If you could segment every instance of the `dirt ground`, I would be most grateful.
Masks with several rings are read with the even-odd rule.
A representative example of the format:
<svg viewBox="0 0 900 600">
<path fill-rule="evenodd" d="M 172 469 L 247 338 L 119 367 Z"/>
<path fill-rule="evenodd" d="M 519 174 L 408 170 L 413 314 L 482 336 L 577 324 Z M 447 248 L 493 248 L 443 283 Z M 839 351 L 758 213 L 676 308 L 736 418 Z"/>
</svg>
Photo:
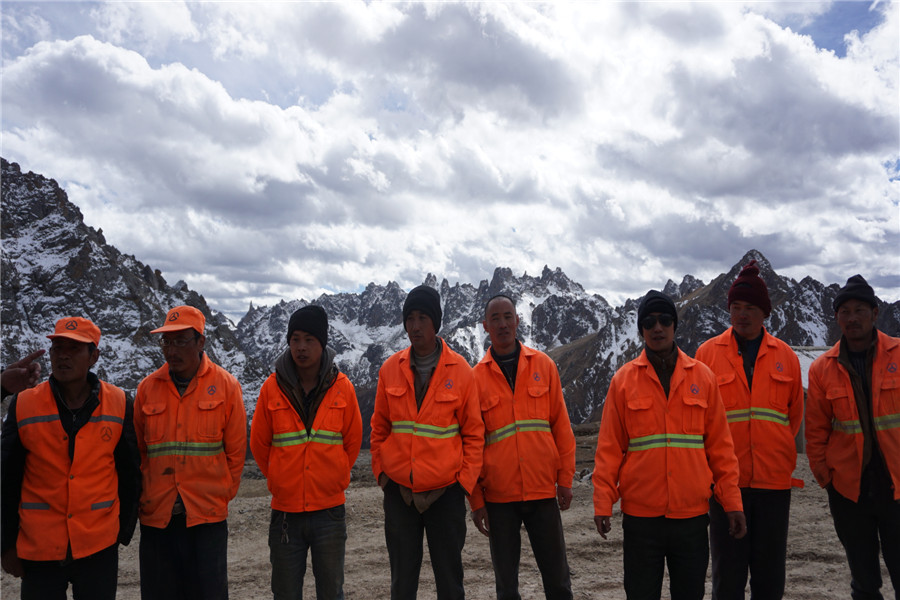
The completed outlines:
<svg viewBox="0 0 900 600">
<path fill-rule="evenodd" d="M 796 476 L 804 478 L 807 486 L 793 493 L 787 563 L 787 599 L 834 600 L 849 598 L 849 575 L 843 551 L 833 530 L 825 493 L 813 480 L 804 456 L 800 456 Z M 590 479 L 580 480 L 591 468 L 596 433 L 578 437 L 579 455 L 572 508 L 563 513 L 575 599 L 625 598 L 622 587 L 621 516 L 614 514 L 612 531 L 605 542 L 593 528 Z M 368 452 L 364 450 L 354 470 L 354 479 L 347 493 L 347 520 L 348 534 L 345 575 L 345 596 L 349 599 L 388 599 L 390 577 L 383 532 L 383 514 L 380 491 L 370 473 Z M 230 506 L 228 551 L 230 596 L 234 600 L 271 599 L 269 587 L 270 571 L 266 538 L 269 516 L 269 494 L 255 464 L 249 462 L 239 494 Z M 494 598 L 494 583 L 487 541 L 470 522 L 464 554 L 465 588 L 468 599 Z M 140 598 L 137 553 L 139 535 L 137 531 L 133 542 L 120 552 L 119 599 L 131 600 Z M 524 540 L 519 591 L 524 599 L 543 598 L 539 576 L 528 544 Z M 420 579 L 420 598 L 434 598 L 435 592 L 426 546 L 426 556 Z M 3 598 L 18 598 L 19 582 L 5 574 L 0 579 L 0 592 Z M 315 598 L 310 565 L 307 570 L 304 592 L 305 598 Z M 883 567 L 885 597 L 894 597 L 887 573 Z M 663 598 L 668 598 L 668 591 L 664 589 Z"/>
</svg>

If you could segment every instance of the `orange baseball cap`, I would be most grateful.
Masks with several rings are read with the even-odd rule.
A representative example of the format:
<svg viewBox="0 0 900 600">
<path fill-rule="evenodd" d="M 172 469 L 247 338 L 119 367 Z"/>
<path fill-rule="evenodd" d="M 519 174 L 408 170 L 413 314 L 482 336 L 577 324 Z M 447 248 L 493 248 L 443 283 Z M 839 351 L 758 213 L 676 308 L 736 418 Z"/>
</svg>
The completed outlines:
<svg viewBox="0 0 900 600">
<path fill-rule="evenodd" d="M 182 305 L 171 308 L 167 314 L 165 323 L 162 327 L 152 330 L 151 333 L 162 333 L 189 329 L 193 329 L 202 335 L 204 332 L 205 322 L 205 318 L 201 311 L 196 308 Z"/>
<path fill-rule="evenodd" d="M 96 347 L 100 343 L 101 331 L 94 323 L 87 319 L 80 317 L 66 317 L 57 321 L 55 327 L 54 334 L 45 336 L 49 339 L 62 338 L 68 338 L 79 342 L 88 343 L 93 343 Z"/>
</svg>

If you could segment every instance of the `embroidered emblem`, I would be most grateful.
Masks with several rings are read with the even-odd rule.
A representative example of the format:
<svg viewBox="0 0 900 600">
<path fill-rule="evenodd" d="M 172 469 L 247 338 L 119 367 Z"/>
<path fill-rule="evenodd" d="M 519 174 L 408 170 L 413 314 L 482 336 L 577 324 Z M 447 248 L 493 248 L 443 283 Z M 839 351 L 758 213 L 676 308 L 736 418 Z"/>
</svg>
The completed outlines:
<svg viewBox="0 0 900 600">
<path fill-rule="evenodd" d="M 445 382 L 444 387 L 449 390 L 453 388 L 453 383 L 452 379 L 449 379 Z"/>
<path fill-rule="evenodd" d="M 537 382 L 541 381 L 541 378 L 539 373 L 535 372 L 533 375 L 534 382 L 535 381 Z"/>
<path fill-rule="evenodd" d="M 102 440 L 107 442 L 112 439 L 112 431 L 110 427 L 106 426 L 102 428 L 100 436 Z"/>
<path fill-rule="evenodd" d="M 895 373 L 896 372 L 898 367 L 896 363 L 890 363 L 887 367 L 887 371 L 891 373 Z"/>
<path fill-rule="evenodd" d="M 783 372 L 783 366 L 781 362 L 776 362 L 776 370 L 779 372 Z"/>
<path fill-rule="evenodd" d="M 66 330 L 76 330 L 77 328 L 77 322 L 73 320 L 69 320 L 65 325 Z"/>
<path fill-rule="evenodd" d="M 216 389 L 215 385 L 210 385 L 207 389 L 207 394 L 209 395 L 213 395 L 216 393 Z"/>
<path fill-rule="evenodd" d="M 695 395 L 699 394 L 700 390 L 699 386 L 696 384 L 692 384 L 690 388 L 691 394 Z"/>
<path fill-rule="evenodd" d="M 173 312 L 170 316 L 168 320 L 171 321 L 175 321 L 178 319 L 179 315 L 179 313 L 177 312 Z"/>
</svg>

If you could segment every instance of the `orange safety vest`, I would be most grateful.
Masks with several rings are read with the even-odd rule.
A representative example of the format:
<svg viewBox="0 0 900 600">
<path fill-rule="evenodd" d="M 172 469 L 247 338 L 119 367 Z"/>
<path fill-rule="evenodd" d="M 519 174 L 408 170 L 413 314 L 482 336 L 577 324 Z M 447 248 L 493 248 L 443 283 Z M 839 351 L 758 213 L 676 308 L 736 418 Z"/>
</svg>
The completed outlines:
<svg viewBox="0 0 900 600">
<path fill-rule="evenodd" d="M 611 516 L 614 503 L 621 497 L 623 514 L 642 517 L 692 518 L 708 512 L 711 487 L 715 482 L 715 497 L 727 512 L 743 510 L 738 486 L 739 468 L 715 376 L 704 364 L 691 358 L 680 350 L 667 396 L 644 350 L 639 357 L 623 366 L 613 377 L 605 403 L 598 438 L 593 476 L 595 515 Z"/>
<path fill-rule="evenodd" d="M 442 341 L 443 346 L 438 364 L 433 373 L 420 410 L 416 404 L 413 373 L 410 360 L 411 347 L 398 352 L 386 360 L 379 372 L 374 411 L 371 421 L 371 444 L 372 468 L 376 481 L 382 472 L 396 482 L 418 492 L 443 488 L 457 482 L 470 494 L 481 470 L 484 432 L 472 370 L 463 358 Z"/>
<path fill-rule="evenodd" d="M 271 508 L 286 512 L 307 512 L 335 507 L 345 502 L 345 491 L 350 482 L 351 469 L 359 453 L 362 440 L 362 422 L 354 387 L 345 374 L 340 372 L 318 407 L 312 428 L 308 430 L 278 384 L 275 374 L 271 374 L 262 386 L 251 426 L 250 447 L 256 461 L 267 482 L 272 495 Z"/>
<path fill-rule="evenodd" d="M 485 501 L 499 503 L 555 498 L 556 486 L 571 487 L 575 469 L 575 441 L 563 395 L 557 368 L 553 361 L 542 352 L 520 345 L 515 393 L 510 387 L 502 371 L 489 350 L 473 370 L 479 394 L 481 410 L 486 432 L 483 464 L 480 478 L 469 500 L 473 510 L 481 509 Z"/>
<path fill-rule="evenodd" d="M 204 352 L 200 366 L 184 395 L 180 396 L 171 378 L 166 364 L 142 380 L 137 389 L 134 410 L 134 424 L 140 453 L 143 487 L 140 500 L 140 519 L 142 524 L 159 528 L 167 527 L 176 498 L 180 494 L 186 510 L 187 526 L 226 520 L 228 503 L 237 494 L 246 454 L 246 416 L 240 385 L 232 375 L 211 361 Z"/>
<path fill-rule="evenodd" d="M 740 467 L 739 487 L 770 489 L 790 489 L 794 483 L 802 486 L 802 481 L 792 479 L 797 457 L 795 438 L 803 421 L 803 388 L 799 360 L 789 346 L 764 330 L 753 372 L 752 392 L 748 385 L 742 359 L 732 328 L 723 333 L 703 343 L 696 352 L 696 359 L 705 363 L 716 375 Z"/>
<path fill-rule="evenodd" d="M 99 404 L 87 423 L 77 431 L 73 457 L 70 461 L 68 436 L 60 423 L 59 409 L 48 381 L 18 394 L 16 413 L 19 439 L 27 452 L 19 506 L 20 526 L 16 547 L 17 554 L 22 559 L 44 561 L 65 559 L 70 545 L 74 559 L 89 556 L 116 543 L 119 529 L 118 476 L 115 463 L 114 451 L 122 435 L 127 398 L 122 390 L 104 382 L 100 383 Z"/>
<path fill-rule="evenodd" d="M 831 483 L 836 491 L 855 502 L 859 498 L 862 470 L 863 438 L 858 409 L 849 374 L 839 362 L 840 341 L 813 362 L 810 369 L 805 432 L 807 444 L 806 450 L 811 469 L 819 484 L 824 487 Z M 891 337 L 879 331 L 872 369 L 871 391 L 874 427 L 879 447 L 892 480 L 895 500 L 900 500 L 900 338 Z"/>
</svg>

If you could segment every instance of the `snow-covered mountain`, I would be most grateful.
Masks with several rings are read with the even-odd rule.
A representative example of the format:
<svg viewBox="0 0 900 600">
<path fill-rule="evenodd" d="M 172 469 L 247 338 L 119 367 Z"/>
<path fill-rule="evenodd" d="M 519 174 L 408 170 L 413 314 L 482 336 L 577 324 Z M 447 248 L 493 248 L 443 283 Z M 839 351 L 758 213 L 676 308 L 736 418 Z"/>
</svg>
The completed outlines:
<svg viewBox="0 0 900 600">
<path fill-rule="evenodd" d="M 207 346 L 211 358 L 229 370 L 242 382 L 247 413 L 252 413 L 258 392 L 276 357 L 284 350 L 287 324 L 292 311 L 311 302 L 301 299 L 285 300 L 274 306 L 251 307 L 236 326 L 223 315 L 210 309 L 201 295 L 180 282 L 170 287 L 159 272 L 107 244 L 100 232 L 84 224 L 82 215 L 54 181 L 32 173 L 22 174 L 18 165 L 2 161 L 2 358 L 4 365 L 36 347 L 47 347 L 45 336 L 59 317 L 78 314 L 92 318 L 104 332 L 97 374 L 133 393 L 140 379 L 164 361 L 149 331 L 162 323 L 167 308 L 181 303 L 199 307 L 207 317 Z M 588 293 L 559 269 L 545 268 L 539 276 L 515 275 L 507 268 L 497 268 L 489 281 L 452 285 L 430 273 L 423 282 L 440 291 L 444 311 L 441 336 L 473 365 L 483 356 L 488 342 L 481 325 L 485 301 L 501 291 L 515 299 L 521 319 L 520 338 L 524 343 L 550 353 L 559 366 L 572 421 L 598 420 L 608 384 L 615 370 L 640 351 L 636 314 L 640 298 L 627 300 L 622 307 L 612 307 L 602 296 Z M 708 284 L 686 274 L 679 285 L 669 280 L 662 290 L 675 298 L 681 315 L 676 340 L 691 355 L 702 341 L 728 328 L 727 291 L 743 265 L 755 257 L 769 288 L 774 308 L 766 327 L 793 346 L 822 346 L 832 344 L 840 335 L 829 310 L 839 284 L 824 285 L 808 277 L 799 282 L 777 275 L 764 255 L 752 250 Z M 371 414 L 378 368 L 390 354 L 409 345 L 401 324 L 401 309 L 407 291 L 390 281 L 386 284 L 369 283 L 361 293 L 327 294 L 311 301 L 329 311 L 329 343 L 338 351 L 337 363 L 355 384 L 366 425 Z M 881 305 L 878 327 L 894 336 L 900 334 L 900 301 Z"/>
</svg>

